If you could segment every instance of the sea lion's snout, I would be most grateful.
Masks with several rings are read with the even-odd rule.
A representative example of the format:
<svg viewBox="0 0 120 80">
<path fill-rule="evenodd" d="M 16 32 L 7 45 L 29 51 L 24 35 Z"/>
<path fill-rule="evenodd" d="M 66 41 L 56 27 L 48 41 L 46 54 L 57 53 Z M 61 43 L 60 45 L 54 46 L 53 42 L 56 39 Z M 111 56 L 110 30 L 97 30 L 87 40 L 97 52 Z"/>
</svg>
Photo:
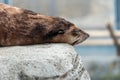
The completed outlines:
<svg viewBox="0 0 120 80">
<path fill-rule="evenodd" d="M 86 33 L 85 38 L 86 39 L 90 36 L 88 35 L 90 34 Z"/>
<path fill-rule="evenodd" d="M 89 36 L 89 34 L 79 29 L 75 29 L 74 31 L 73 29 L 73 35 L 77 36 L 81 36 L 85 39 L 87 39 Z"/>
<path fill-rule="evenodd" d="M 89 36 L 89 34 L 76 27 L 73 27 L 76 29 L 73 29 L 72 34 L 74 38 L 73 39 L 72 45 L 78 44 L 86 40 Z"/>
</svg>

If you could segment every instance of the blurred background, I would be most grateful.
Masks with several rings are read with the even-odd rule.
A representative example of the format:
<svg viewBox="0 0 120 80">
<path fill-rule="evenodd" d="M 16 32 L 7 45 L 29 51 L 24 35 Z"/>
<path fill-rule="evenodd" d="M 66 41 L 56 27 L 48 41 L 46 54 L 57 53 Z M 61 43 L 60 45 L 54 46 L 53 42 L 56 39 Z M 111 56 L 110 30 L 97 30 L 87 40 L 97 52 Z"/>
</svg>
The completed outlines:
<svg viewBox="0 0 120 80">
<path fill-rule="evenodd" d="M 74 46 L 78 54 L 80 54 L 82 57 L 83 62 L 90 75 L 92 79 L 90 80 L 120 80 L 120 43 L 120 0 L 0 0 L 1 3 L 4 3 L 23 8 L 37 12 L 43 14 L 54 16 L 59 16 L 64 18 L 74 23 L 80 28 L 84 30 L 90 34 L 90 38 L 81 44 Z"/>
</svg>

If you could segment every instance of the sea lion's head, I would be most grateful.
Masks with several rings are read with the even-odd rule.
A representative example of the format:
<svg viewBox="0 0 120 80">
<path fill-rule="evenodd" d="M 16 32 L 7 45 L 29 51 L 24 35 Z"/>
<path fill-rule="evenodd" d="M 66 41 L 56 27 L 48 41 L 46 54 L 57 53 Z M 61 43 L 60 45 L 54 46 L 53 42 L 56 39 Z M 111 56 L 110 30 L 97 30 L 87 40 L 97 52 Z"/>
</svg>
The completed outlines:
<svg viewBox="0 0 120 80">
<path fill-rule="evenodd" d="M 62 18 L 54 18 L 55 20 L 54 25 L 53 23 L 52 30 L 51 28 L 45 36 L 46 40 L 46 42 L 53 43 L 67 43 L 73 45 L 78 44 L 82 42 L 88 38 L 90 36 L 88 34 L 77 27 L 72 23 Z"/>
</svg>

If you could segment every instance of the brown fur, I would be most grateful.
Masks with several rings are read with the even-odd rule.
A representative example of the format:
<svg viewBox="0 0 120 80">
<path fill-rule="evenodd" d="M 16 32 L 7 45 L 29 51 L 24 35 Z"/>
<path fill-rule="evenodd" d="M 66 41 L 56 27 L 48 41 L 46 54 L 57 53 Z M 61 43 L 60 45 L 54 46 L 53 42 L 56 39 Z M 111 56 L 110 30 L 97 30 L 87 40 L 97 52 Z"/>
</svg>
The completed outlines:
<svg viewBox="0 0 120 80">
<path fill-rule="evenodd" d="M 3 4 L 0 4 L 0 45 L 3 46 L 20 45 L 40 44 L 43 43 L 62 43 L 77 44 L 85 40 L 88 36 L 88 34 L 79 29 L 73 24 L 69 22 L 62 18 L 47 16 L 48 15 L 43 15 L 27 10 L 14 7 Z"/>
</svg>

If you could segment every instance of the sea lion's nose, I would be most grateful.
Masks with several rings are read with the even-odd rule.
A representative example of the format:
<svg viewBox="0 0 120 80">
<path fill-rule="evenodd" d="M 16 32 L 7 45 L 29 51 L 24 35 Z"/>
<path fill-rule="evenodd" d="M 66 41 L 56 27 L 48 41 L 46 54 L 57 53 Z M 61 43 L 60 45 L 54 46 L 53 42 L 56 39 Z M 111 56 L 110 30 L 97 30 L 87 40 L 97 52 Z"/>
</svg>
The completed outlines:
<svg viewBox="0 0 120 80">
<path fill-rule="evenodd" d="M 82 32 L 78 29 L 74 29 L 72 32 L 73 35 L 76 36 L 80 35 L 81 33 Z"/>
<path fill-rule="evenodd" d="M 78 35 L 81 34 L 81 30 L 80 29 L 76 29 L 75 28 L 74 33 Z"/>
<path fill-rule="evenodd" d="M 82 31 L 80 29 L 76 29 L 75 28 L 74 32 L 78 33 Z"/>
<path fill-rule="evenodd" d="M 87 32 L 85 35 L 86 40 L 89 36 L 90 36 Z"/>
</svg>

